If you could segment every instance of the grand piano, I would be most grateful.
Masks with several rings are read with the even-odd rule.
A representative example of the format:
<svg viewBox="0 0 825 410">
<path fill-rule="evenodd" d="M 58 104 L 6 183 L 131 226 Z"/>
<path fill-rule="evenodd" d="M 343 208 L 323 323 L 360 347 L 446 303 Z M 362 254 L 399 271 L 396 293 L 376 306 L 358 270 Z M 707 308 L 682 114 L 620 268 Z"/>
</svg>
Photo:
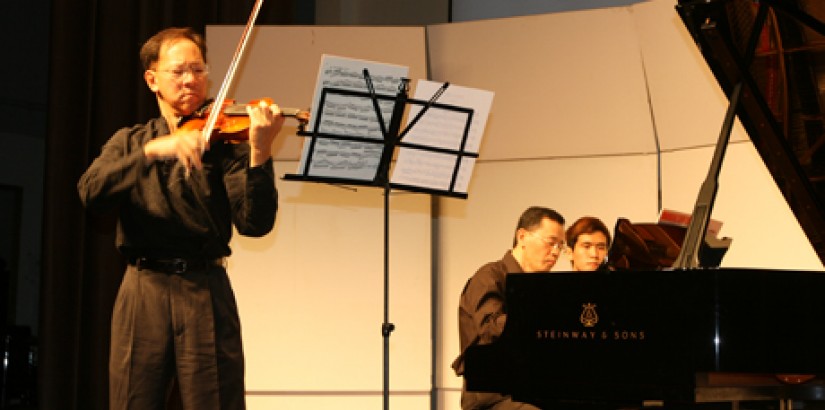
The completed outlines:
<svg viewBox="0 0 825 410">
<path fill-rule="evenodd" d="M 618 220 L 609 256 L 612 269 L 590 273 L 509 274 L 506 289 L 507 323 L 501 337 L 494 344 L 473 346 L 464 355 L 466 389 L 501 392 L 543 408 L 632 408 L 649 407 L 680 408 L 737 408 L 744 403 L 772 403 L 763 408 L 800 408 L 793 403 L 815 403 L 825 409 L 825 272 L 718 268 L 730 239 L 717 239 L 706 230 L 715 198 L 717 177 L 734 118 L 738 116 L 821 260 L 825 261 L 825 148 L 825 112 L 819 84 L 825 83 L 825 26 L 816 16 L 825 16 L 825 0 L 679 0 L 675 8 L 730 102 L 708 178 L 702 186 L 688 227 L 679 228 Z"/>
</svg>

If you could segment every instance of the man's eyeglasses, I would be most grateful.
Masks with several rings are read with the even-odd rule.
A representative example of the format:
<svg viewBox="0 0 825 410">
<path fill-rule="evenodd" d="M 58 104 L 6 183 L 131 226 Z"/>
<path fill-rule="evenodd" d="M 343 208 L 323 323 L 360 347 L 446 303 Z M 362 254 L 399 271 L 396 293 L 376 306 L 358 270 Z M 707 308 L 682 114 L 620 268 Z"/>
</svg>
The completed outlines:
<svg viewBox="0 0 825 410">
<path fill-rule="evenodd" d="M 542 241 L 546 247 L 557 251 L 562 252 L 566 247 L 566 243 L 563 241 L 558 241 L 555 239 L 547 239 L 538 234 L 536 231 L 532 231 L 528 232 L 531 233 Z"/>
<path fill-rule="evenodd" d="M 166 74 L 173 80 L 177 81 L 182 80 L 187 73 L 191 73 L 194 78 L 199 79 L 203 79 L 208 75 L 209 71 L 207 65 L 197 64 L 193 64 L 186 67 L 180 67 L 172 69 L 156 70 Z"/>
</svg>

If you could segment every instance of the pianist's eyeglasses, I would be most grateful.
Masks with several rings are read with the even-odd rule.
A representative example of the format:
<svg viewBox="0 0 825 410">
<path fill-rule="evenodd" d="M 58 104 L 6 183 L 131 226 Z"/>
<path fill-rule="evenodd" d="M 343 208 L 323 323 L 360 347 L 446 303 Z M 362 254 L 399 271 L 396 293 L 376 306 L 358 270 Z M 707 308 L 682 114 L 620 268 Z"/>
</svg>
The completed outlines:
<svg viewBox="0 0 825 410">
<path fill-rule="evenodd" d="M 564 251 L 566 247 L 565 241 L 558 241 L 554 239 L 547 239 L 543 237 L 535 231 L 530 231 L 530 233 L 537 237 L 544 243 L 546 247 L 560 252 Z"/>
</svg>

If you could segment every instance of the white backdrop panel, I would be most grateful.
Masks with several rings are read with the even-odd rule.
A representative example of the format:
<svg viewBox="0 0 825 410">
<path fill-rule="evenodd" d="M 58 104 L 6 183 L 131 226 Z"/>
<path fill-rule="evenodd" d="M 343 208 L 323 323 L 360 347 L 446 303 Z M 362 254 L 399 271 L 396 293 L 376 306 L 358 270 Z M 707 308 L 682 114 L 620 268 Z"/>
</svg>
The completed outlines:
<svg viewBox="0 0 825 410">
<path fill-rule="evenodd" d="M 310 391 L 380 391 L 382 378 L 383 266 L 383 194 L 380 189 L 360 188 L 356 192 L 329 185 L 279 181 L 280 209 L 274 232 L 261 239 L 236 237 L 232 240 L 233 255 L 229 266 L 241 313 L 247 362 L 247 391 L 275 393 Z M 390 231 L 390 319 L 398 328 L 390 337 L 390 372 L 393 389 L 427 391 L 430 362 L 420 358 L 430 356 L 430 234 L 429 199 L 426 195 L 391 196 Z M 278 162 L 277 170 L 294 169 L 296 162 Z"/>
<path fill-rule="evenodd" d="M 689 147 L 715 146 L 728 105 L 728 101 L 686 29 L 674 7 L 675 1 L 658 1 L 640 2 L 632 7 L 632 13 L 638 32 L 638 38 L 643 50 L 645 72 L 650 90 L 652 107 L 657 127 L 657 136 L 664 151 Z M 740 123 L 736 121 L 730 141 L 744 141 L 749 139 Z"/>
<path fill-rule="evenodd" d="M 722 267 L 753 267 L 783 269 L 821 270 L 823 266 L 781 193 L 773 181 L 753 145 L 749 142 L 733 143 L 728 147 L 719 178 L 717 196 L 711 218 L 724 222 L 719 237 L 727 236 L 733 239 L 730 247 L 722 262 Z M 663 164 L 663 200 L 665 208 L 692 212 L 701 185 L 707 175 L 714 147 L 665 153 Z"/>
<path fill-rule="evenodd" d="M 653 152 L 655 148 L 638 39 L 631 13 L 622 8 L 608 9 L 428 26 L 430 64 L 433 79 L 490 90 L 496 93 L 486 135 L 480 153 L 480 159 L 500 159 L 558 157 L 623 153 Z"/>
</svg>

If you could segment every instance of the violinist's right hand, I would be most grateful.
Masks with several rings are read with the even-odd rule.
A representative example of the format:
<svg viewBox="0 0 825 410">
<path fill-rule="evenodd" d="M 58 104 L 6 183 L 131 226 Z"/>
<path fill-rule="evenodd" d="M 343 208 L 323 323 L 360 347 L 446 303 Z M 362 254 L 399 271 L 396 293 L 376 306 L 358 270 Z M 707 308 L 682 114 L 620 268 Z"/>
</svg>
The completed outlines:
<svg viewBox="0 0 825 410">
<path fill-rule="evenodd" d="M 156 138 L 147 143 L 144 147 L 144 155 L 150 161 L 155 161 L 172 159 L 176 158 L 186 169 L 196 168 L 201 170 L 202 166 L 201 157 L 204 150 L 202 132 L 199 130 L 180 130 L 172 134 Z"/>
</svg>

